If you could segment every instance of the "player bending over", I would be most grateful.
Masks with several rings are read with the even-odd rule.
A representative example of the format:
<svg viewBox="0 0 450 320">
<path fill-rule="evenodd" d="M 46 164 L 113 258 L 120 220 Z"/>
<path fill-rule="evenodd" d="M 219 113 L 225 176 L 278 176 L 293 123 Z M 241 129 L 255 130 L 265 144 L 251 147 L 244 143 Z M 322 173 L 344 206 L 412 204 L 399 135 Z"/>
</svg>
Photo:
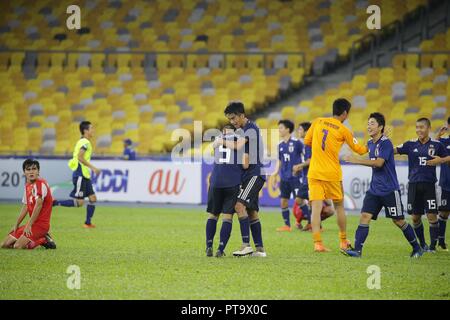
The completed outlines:
<svg viewBox="0 0 450 320">
<path fill-rule="evenodd" d="M 28 249 L 33 249 L 41 245 L 48 249 L 56 249 L 56 245 L 48 234 L 50 227 L 50 221 L 52 210 L 52 197 L 50 188 L 45 180 L 39 177 L 40 164 L 37 160 L 27 159 L 22 165 L 24 174 L 26 178 L 25 192 L 22 201 L 23 205 L 16 223 L 9 234 L 1 244 L 1 248 Z M 30 220 L 25 225 L 20 226 L 27 214 L 30 214 Z"/>
<path fill-rule="evenodd" d="M 225 115 L 233 126 L 237 129 L 236 133 L 239 137 L 236 142 L 218 139 L 218 143 L 232 150 L 243 150 L 244 163 L 248 164 L 248 168 L 244 170 L 242 177 L 240 190 L 235 208 L 239 218 L 242 241 L 242 246 L 240 250 L 233 252 L 233 256 L 243 256 L 250 255 L 258 257 L 266 257 L 266 253 L 264 249 L 262 235 L 262 230 L 258 212 L 259 210 L 259 193 L 265 182 L 265 176 L 262 172 L 263 147 L 262 138 L 258 126 L 246 117 L 244 106 L 241 102 L 230 102 L 224 111 Z M 250 229 L 256 249 L 255 253 L 250 245 Z"/>
<path fill-rule="evenodd" d="M 242 166 L 238 160 L 238 152 L 227 148 L 222 145 L 218 145 L 214 150 L 214 164 L 210 179 L 210 184 L 208 192 L 208 197 L 207 212 L 209 213 L 206 225 L 206 254 L 209 258 L 213 256 L 213 240 L 216 232 L 217 222 L 220 214 L 222 213 L 222 225 L 220 233 L 220 242 L 216 253 L 216 257 L 221 257 L 225 256 L 224 251 L 231 234 L 232 226 L 232 221 L 237 198 L 240 191 L 240 187 L 242 172 Z M 226 125 L 223 129 L 223 134 L 222 138 L 226 141 L 237 141 L 233 125 Z"/>
<path fill-rule="evenodd" d="M 435 156 L 434 159 L 427 161 L 427 165 L 441 165 L 440 177 L 439 181 L 440 191 L 439 211 L 438 222 L 439 226 L 438 243 L 438 250 L 440 247 L 441 250 L 448 251 L 445 241 L 446 224 L 450 213 L 450 156 L 445 157 L 447 158 L 442 158 Z M 450 116 L 447 120 L 447 125 L 443 126 L 438 132 L 437 137 L 441 143 L 445 146 L 448 154 L 450 154 L 450 136 L 447 136 L 447 138 L 443 137 L 446 132 L 448 134 L 450 127 Z"/>
<path fill-rule="evenodd" d="M 381 209 L 384 207 L 386 216 L 392 218 L 393 223 L 397 225 L 402 231 L 405 237 L 411 245 L 413 250 L 410 256 L 414 258 L 422 256 L 423 252 L 419 245 L 412 227 L 405 221 L 403 211 L 403 205 L 401 201 L 400 190 L 395 167 L 394 150 L 392 143 L 384 134 L 385 122 L 384 116 L 380 113 L 376 112 L 369 115 L 367 132 L 371 138 L 368 142 L 369 156 L 370 160 L 356 158 L 352 156 L 345 156 L 344 160 L 350 163 L 372 167 L 372 176 L 369 189 L 365 196 L 361 212 L 360 223 L 356 231 L 355 238 L 354 249 L 342 249 L 341 252 L 347 256 L 356 257 L 361 257 L 363 246 L 368 235 L 369 231 L 369 224 L 371 220 L 376 220 Z"/>
<path fill-rule="evenodd" d="M 298 193 L 301 187 L 300 178 L 300 170 L 294 172 L 293 167 L 300 164 L 302 162 L 304 146 L 302 142 L 292 137 L 292 133 L 294 130 L 294 123 L 289 120 L 280 120 L 278 124 L 279 126 L 279 133 L 282 140 L 279 144 L 278 149 L 279 158 L 277 162 L 275 170 L 273 174 L 280 176 L 280 202 L 282 217 L 284 221 L 285 225 L 276 229 L 278 231 L 291 231 L 289 206 L 288 202 L 292 194 L 294 196 L 295 202 L 305 210 L 305 216 L 309 211 L 305 209 L 306 203 L 305 199 L 300 198 Z"/>
<path fill-rule="evenodd" d="M 322 210 L 324 200 L 329 199 L 333 201 L 336 210 L 339 229 L 340 249 L 347 249 L 350 245 L 346 233 L 346 218 L 343 201 L 344 197 L 342 183 L 342 170 L 339 161 L 339 152 L 344 142 L 348 144 L 351 149 L 361 155 L 367 153 L 368 150 L 366 146 L 359 145 L 351 132 L 343 123 L 348 117 L 351 106 L 350 102 L 345 99 L 336 99 L 333 104 L 333 117 L 329 118 L 317 118 L 312 124 L 305 137 L 305 145 L 312 146 L 312 155 L 308 175 L 309 195 L 312 206 L 312 217 L 311 221 L 314 244 L 314 251 L 319 252 L 331 251 L 323 245 L 320 230 L 320 214 Z"/>
<path fill-rule="evenodd" d="M 309 190 L 307 176 L 308 178 L 308 171 L 311 158 L 311 147 L 304 144 L 303 162 L 292 167 L 295 175 L 302 170 L 302 180 L 300 188 L 298 192 L 299 197 L 303 199 L 309 199 Z M 306 200 L 304 200 L 303 205 L 299 206 L 295 201 L 293 211 L 296 218 L 296 227 L 304 231 L 312 231 L 311 222 L 311 216 L 308 204 Z M 332 201 L 328 199 L 323 202 L 323 206 L 321 214 L 321 222 L 332 216 L 335 212 Z M 302 142 L 305 137 L 307 132 L 311 126 L 311 122 L 304 122 L 299 125 L 298 132 L 298 136 Z M 304 218 L 307 222 L 306 226 L 302 229 L 301 222 Z"/>
<path fill-rule="evenodd" d="M 418 139 L 408 141 L 394 149 L 394 153 L 403 154 L 408 155 L 409 180 L 408 189 L 408 213 L 411 215 L 414 229 L 421 246 L 424 251 L 435 252 L 438 237 L 439 229 L 437 217 L 438 208 L 435 185 L 437 181 L 436 172 L 436 167 L 427 165 L 427 161 L 432 160 L 435 155 L 444 158 L 448 155 L 443 143 L 430 138 L 431 123 L 429 119 L 425 118 L 419 118 L 416 123 L 416 131 Z M 426 214 L 429 222 L 430 246 L 426 245 L 422 220 L 422 214 Z"/>
<path fill-rule="evenodd" d="M 84 203 L 84 198 L 88 197 L 89 201 L 86 210 L 86 219 L 83 227 L 88 228 L 95 228 L 95 224 L 90 223 L 95 211 L 95 204 L 97 200 L 91 181 L 91 174 L 90 169 L 97 175 L 102 171 L 91 164 L 91 158 L 93 150 L 91 140 L 94 135 L 94 127 L 89 121 L 84 121 L 79 124 L 79 129 L 82 136 L 75 146 L 73 154 L 73 158 L 69 161 L 69 166 L 73 173 L 73 182 L 74 188 L 70 195 L 72 199 L 60 201 L 54 200 L 54 206 L 75 207 L 81 207 Z"/>
</svg>

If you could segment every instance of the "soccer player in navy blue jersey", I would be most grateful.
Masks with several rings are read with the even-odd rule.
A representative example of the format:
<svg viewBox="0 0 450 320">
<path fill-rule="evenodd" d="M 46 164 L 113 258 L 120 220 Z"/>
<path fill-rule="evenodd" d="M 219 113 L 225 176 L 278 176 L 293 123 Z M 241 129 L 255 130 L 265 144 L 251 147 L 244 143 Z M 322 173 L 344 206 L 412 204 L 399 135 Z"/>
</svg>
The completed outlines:
<svg viewBox="0 0 450 320">
<path fill-rule="evenodd" d="M 241 176 L 243 171 L 242 162 L 238 160 L 239 154 L 237 150 L 232 150 L 221 145 L 214 149 L 214 163 L 212 172 L 210 178 L 210 183 L 208 193 L 208 198 L 207 211 L 209 214 L 206 225 L 206 255 L 209 257 L 213 256 L 213 241 L 216 231 L 218 217 L 222 212 L 222 225 L 220 233 L 220 243 L 215 257 L 221 257 L 225 255 L 224 250 L 230 237 L 232 226 L 232 218 L 235 211 L 234 208 L 236 204 L 237 197 L 240 191 Z M 237 137 L 234 132 L 233 126 L 229 125 L 225 125 L 223 129 L 223 134 L 222 138 L 226 141 L 236 141 Z"/>
<path fill-rule="evenodd" d="M 262 237 L 262 230 L 259 215 L 259 194 L 266 180 L 263 170 L 263 158 L 264 148 L 262 139 L 259 128 L 255 123 L 247 118 L 245 114 L 245 109 L 242 102 L 230 102 L 224 110 L 224 114 L 230 122 L 236 128 L 236 133 L 239 137 L 236 142 L 219 139 L 215 142 L 233 150 L 244 150 L 243 163 L 248 166 L 243 173 L 241 183 L 241 189 L 237 199 L 235 209 L 238 215 L 241 230 L 242 244 L 241 248 L 233 253 L 234 256 L 245 256 L 250 255 L 258 257 L 266 257 L 267 255 L 264 249 Z M 250 245 L 250 229 L 256 249 L 255 252 Z"/>
<path fill-rule="evenodd" d="M 293 211 L 296 218 L 296 227 L 304 231 L 312 231 L 311 222 L 311 214 L 309 206 L 304 199 L 309 200 L 308 172 L 312 154 L 311 146 L 304 145 L 302 158 L 304 160 L 299 164 L 293 166 L 293 170 L 294 174 L 301 172 L 301 184 L 298 193 L 298 197 L 303 199 L 299 207 L 295 201 Z M 324 201 L 321 216 L 321 222 L 335 214 L 333 202 L 329 199 Z M 299 124 L 298 135 L 302 142 L 307 132 L 311 126 L 311 122 L 303 122 Z M 306 226 L 302 229 L 301 222 L 303 218 L 307 220 Z"/>
<path fill-rule="evenodd" d="M 289 206 L 288 202 L 292 195 L 296 202 L 300 205 L 305 205 L 304 200 L 299 197 L 298 193 L 301 186 L 299 171 L 294 172 L 293 167 L 303 162 L 304 146 L 302 142 L 292 136 L 292 132 L 294 131 L 294 123 L 289 120 L 280 120 L 278 124 L 279 126 L 279 133 L 282 140 L 279 144 L 278 149 L 279 156 L 275 170 L 273 174 L 280 176 L 280 203 L 283 219 L 285 224 L 283 227 L 277 228 L 277 231 L 291 231 Z"/>
<path fill-rule="evenodd" d="M 422 250 L 419 245 L 412 227 L 405 221 L 403 211 L 403 206 L 401 201 L 400 190 L 395 167 L 394 154 L 394 149 L 391 141 L 384 135 L 385 119 L 381 113 L 376 112 L 369 115 L 367 130 L 371 138 L 368 142 L 369 156 L 371 160 L 355 158 L 354 156 L 345 156 L 344 160 L 350 163 L 363 165 L 372 167 L 372 177 L 369 190 L 366 193 L 361 211 L 360 223 L 356 231 L 355 238 L 355 248 L 341 249 L 342 253 L 348 256 L 355 257 L 361 257 L 363 246 L 368 235 L 369 231 L 369 224 L 371 220 L 376 220 L 380 211 L 384 206 L 386 217 L 392 218 L 392 221 L 402 230 L 405 237 L 411 245 L 413 249 L 411 256 L 415 258 L 422 256 Z"/>
<path fill-rule="evenodd" d="M 438 222 L 439 226 L 438 243 L 438 249 L 449 251 L 445 242 L 446 225 L 450 211 L 450 156 L 447 156 L 447 158 L 441 158 L 435 155 L 434 159 L 427 161 L 427 165 L 441 165 L 440 177 L 439 182 L 440 189 L 440 193 L 438 193 L 439 203 L 439 211 Z M 450 137 L 448 134 L 450 131 L 450 116 L 447 120 L 447 124 L 441 128 L 437 134 L 437 139 L 443 144 L 446 149 L 448 154 L 450 155 Z M 447 134 L 447 137 L 443 136 Z"/>
<path fill-rule="evenodd" d="M 438 156 L 444 159 L 447 155 L 447 151 L 442 143 L 436 140 L 430 138 L 431 123 L 429 119 L 425 118 L 419 118 L 416 123 L 416 131 L 418 139 L 408 141 L 394 149 L 395 153 L 408 155 L 408 159 L 409 173 L 408 177 L 409 181 L 408 190 L 408 213 L 411 214 L 415 232 L 423 250 L 430 252 L 435 252 L 439 230 L 437 217 L 438 209 L 438 205 L 436 195 L 436 185 L 437 180 L 436 173 L 436 167 L 427 165 L 427 161 L 433 159 L 433 156 Z M 424 230 L 421 219 L 422 214 L 426 214 L 429 222 L 430 242 L 430 247 L 425 242 Z"/>
</svg>

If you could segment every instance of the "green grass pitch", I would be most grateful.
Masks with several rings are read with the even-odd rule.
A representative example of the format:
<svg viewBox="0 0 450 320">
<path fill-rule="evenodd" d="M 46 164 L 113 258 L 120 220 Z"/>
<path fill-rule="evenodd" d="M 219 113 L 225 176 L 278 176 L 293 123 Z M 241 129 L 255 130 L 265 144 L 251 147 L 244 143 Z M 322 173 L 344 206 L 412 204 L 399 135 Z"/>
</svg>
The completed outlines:
<svg viewBox="0 0 450 320">
<path fill-rule="evenodd" d="M 54 208 L 52 220 L 52 233 L 58 246 L 57 250 L 0 250 L 0 299 L 296 299 L 450 299 L 449 252 L 426 253 L 420 260 L 410 260 L 409 255 L 411 250 L 401 232 L 388 219 L 382 218 L 372 224 L 362 259 L 351 259 L 343 256 L 338 252 L 337 229 L 335 216 L 325 222 L 323 237 L 326 245 L 332 249 L 331 253 L 320 254 L 312 252 L 311 234 L 297 231 L 290 233 L 278 233 L 274 230 L 282 223 L 281 215 L 275 211 L 262 210 L 261 217 L 267 258 L 233 258 L 231 252 L 240 246 L 239 224 L 235 218 L 231 238 L 226 251 L 228 255 L 222 259 L 205 257 L 204 250 L 205 224 L 206 214 L 200 210 L 164 209 L 98 206 L 93 221 L 97 225 L 96 229 L 88 230 L 81 228 L 86 209 Z M 0 232 L 2 239 L 14 223 L 19 210 L 19 205 L 2 204 L 0 208 Z M 381 289 L 368 289 L 366 284 L 369 276 L 366 268 L 376 264 L 381 270 Z M 67 288 L 67 280 L 71 275 L 66 272 L 70 264 L 79 266 L 81 274 L 81 288 L 72 290 Z M 348 234 L 352 242 L 359 217 L 348 216 Z M 214 247 L 216 248 L 220 227 L 219 223 Z M 424 223 L 427 237 L 428 224 Z"/>
</svg>

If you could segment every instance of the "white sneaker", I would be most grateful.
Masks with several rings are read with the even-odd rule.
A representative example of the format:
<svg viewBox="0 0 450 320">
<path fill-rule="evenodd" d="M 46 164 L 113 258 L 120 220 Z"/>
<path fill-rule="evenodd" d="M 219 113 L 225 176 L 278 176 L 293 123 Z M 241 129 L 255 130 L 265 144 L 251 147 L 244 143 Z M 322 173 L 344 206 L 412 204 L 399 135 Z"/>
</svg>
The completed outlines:
<svg viewBox="0 0 450 320">
<path fill-rule="evenodd" d="M 240 250 L 236 251 L 233 252 L 233 256 L 244 256 L 251 255 L 253 252 L 253 248 L 250 246 L 242 246 Z"/>
<path fill-rule="evenodd" d="M 252 253 L 251 256 L 254 257 L 267 257 L 267 256 L 266 252 L 258 251 L 256 251 Z"/>
</svg>

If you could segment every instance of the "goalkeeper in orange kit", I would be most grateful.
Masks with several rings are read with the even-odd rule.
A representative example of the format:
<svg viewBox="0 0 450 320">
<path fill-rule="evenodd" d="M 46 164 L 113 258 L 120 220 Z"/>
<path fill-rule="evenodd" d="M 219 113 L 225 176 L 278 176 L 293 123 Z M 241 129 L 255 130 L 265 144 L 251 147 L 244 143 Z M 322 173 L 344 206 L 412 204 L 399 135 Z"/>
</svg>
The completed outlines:
<svg viewBox="0 0 450 320">
<path fill-rule="evenodd" d="M 320 214 L 322 210 L 323 201 L 327 199 L 332 199 L 334 204 L 337 215 L 337 221 L 339 229 L 340 249 L 346 249 L 350 247 L 350 243 L 347 239 L 346 232 L 346 219 L 343 201 L 342 170 L 339 161 L 339 152 L 344 142 L 348 144 L 351 149 L 361 155 L 368 152 L 368 147 L 358 144 L 352 133 L 343 123 L 348 117 L 351 107 L 350 101 L 344 99 L 336 99 L 333 104 L 333 116 L 328 118 L 318 118 L 314 120 L 304 139 L 304 144 L 312 147 L 312 155 L 308 174 L 309 194 L 312 210 L 312 216 L 311 220 L 314 244 L 314 251 L 319 252 L 331 251 L 325 247 L 322 242 L 320 230 Z"/>
</svg>

